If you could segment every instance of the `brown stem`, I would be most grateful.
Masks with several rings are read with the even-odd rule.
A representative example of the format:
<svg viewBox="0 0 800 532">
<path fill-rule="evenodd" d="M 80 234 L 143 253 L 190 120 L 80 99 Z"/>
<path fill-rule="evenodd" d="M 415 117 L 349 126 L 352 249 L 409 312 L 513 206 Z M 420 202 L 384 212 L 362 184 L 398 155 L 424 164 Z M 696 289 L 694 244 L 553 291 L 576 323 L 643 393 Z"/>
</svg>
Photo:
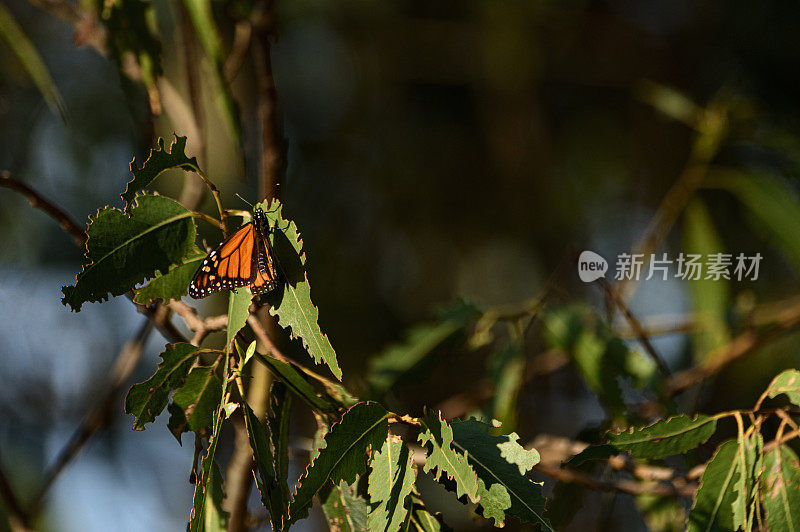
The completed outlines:
<svg viewBox="0 0 800 532">
<path fill-rule="evenodd" d="M 13 489 L 1 465 L 0 466 L 0 495 L 5 502 L 6 509 L 9 515 L 9 528 L 15 532 L 21 532 L 28 529 L 29 515 L 24 509 Z"/>
<path fill-rule="evenodd" d="M 8 171 L 4 171 L 0 173 L 0 187 L 5 187 L 20 193 L 26 197 L 32 207 L 40 209 L 49 215 L 58 222 L 63 229 L 71 235 L 78 246 L 83 247 L 86 241 L 87 237 L 84 229 L 73 220 L 64 210 L 47 200 L 36 191 L 24 183 L 12 177 Z"/>
</svg>

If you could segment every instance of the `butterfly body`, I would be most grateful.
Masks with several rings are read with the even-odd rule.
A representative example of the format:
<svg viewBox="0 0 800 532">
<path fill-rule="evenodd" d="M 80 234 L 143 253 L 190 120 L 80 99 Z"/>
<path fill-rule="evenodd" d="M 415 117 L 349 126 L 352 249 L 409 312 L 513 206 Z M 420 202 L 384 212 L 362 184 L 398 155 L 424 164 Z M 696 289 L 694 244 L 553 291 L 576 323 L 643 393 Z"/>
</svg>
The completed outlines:
<svg viewBox="0 0 800 532">
<path fill-rule="evenodd" d="M 253 212 L 253 220 L 241 227 L 215 249 L 205 258 L 195 274 L 189 286 L 189 295 L 197 300 L 224 289 L 234 290 L 240 287 L 249 286 L 254 295 L 266 293 L 274 289 L 277 285 L 278 274 L 270 245 L 268 239 L 269 225 L 263 210 L 256 206 Z"/>
</svg>

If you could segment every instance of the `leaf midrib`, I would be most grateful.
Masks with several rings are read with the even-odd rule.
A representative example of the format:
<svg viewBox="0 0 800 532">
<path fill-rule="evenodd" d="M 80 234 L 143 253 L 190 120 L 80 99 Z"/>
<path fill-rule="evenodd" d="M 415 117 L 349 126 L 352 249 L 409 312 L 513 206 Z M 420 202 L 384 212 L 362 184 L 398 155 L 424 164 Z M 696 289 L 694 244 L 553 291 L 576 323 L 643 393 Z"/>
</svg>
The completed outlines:
<svg viewBox="0 0 800 532">
<path fill-rule="evenodd" d="M 157 229 L 164 226 L 184 218 L 189 218 L 193 215 L 188 210 L 187 212 L 174 216 L 150 227 L 144 231 L 130 238 L 116 247 L 99 259 L 94 261 L 84 269 L 82 273 L 84 274 L 95 268 L 97 266 L 107 258 L 118 252 L 118 251 L 132 242 Z"/>
<path fill-rule="evenodd" d="M 651 442 L 657 438 L 661 440 L 668 438 L 672 438 L 698 429 L 711 422 L 717 419 L 713 417 L 709 417 L 701 423 L 685 429 L 667 433 L 664 435 L 659 435 L 651 436 L 648 438 L 632 440 L 626 440 L 618 442 L 618 444 L 633 445 Z M 625 433 L 617 435 L 617 436 L 621 436 Z M 612 445 L 616 445 L 613 442 Z"/>
<path fill-rule="evenodd" d="M 343 452 L 338 455 L 339 456 L 329 469 L 326 477 L 330 479 L 330 474 L 338 465 L 341 461 L 343 456 L 347 455 L 355 445 L 363 439 L 376 427 L 382 422 L 390 417 L 388 413 L 386 413 L 366 430 L 362 432 L 360 436 L 351 443 Z M 316 493 L 318 492 L 320 488 L 315 488 L 311 494 L 311 496 L 299 506 L 299 510 L 302 510 L 308 506 Z M 298 487 L 298 492 L 302 487 L 302 481 L 299 489 Z M 308 479 L 308 472 L 305 478 Z M 309 464 L 309 469 L 313 465 Z"/>
<path fill-rule="evenodd" d="M 463 451 L 468 460 L 472 460 L 479 465 L 485 470 L 491 474 L 497 481 L 499 483 L 506 488 L 509 493 L 513 494 L 515 498 L 519 500 L 533 515 L 537 517 L 542 525 L 548 528 L 552 532 L 554 532 L 545 519 L 537 512 L 526 503 L 526 501 L 505 483 L 489 468 L 476 457 L 474 453 L 468 454 L 468 450 L 461 445 L 457 443 L 454 438 L 453 445 Z"/>
</svg>

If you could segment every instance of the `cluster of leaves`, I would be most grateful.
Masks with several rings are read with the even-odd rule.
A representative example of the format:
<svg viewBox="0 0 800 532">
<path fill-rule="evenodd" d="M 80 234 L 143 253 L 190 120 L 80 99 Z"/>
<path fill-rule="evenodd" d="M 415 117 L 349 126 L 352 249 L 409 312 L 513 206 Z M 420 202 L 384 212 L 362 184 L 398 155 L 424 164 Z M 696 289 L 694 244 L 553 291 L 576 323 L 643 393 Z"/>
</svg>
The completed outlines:
<svg viewBox="0 0 800 532">
<path fill-rule="evenodd" d="M 475 504 L 479 513 L 501 527 L 510 516 L 549 529 L 541 485 L 526 476 L 539 460 L 538 452 L 521 447 L 516 434 L 498 435 L 497 427 L 474 419 L 445 421 L 439 412 L 427 411 L 420 419 L 392 413 L 377 401 L 362 400 L 336 382 L 293 362 L 256 351 L 255 341 L 241 349 L 252 297 L 248 290 L 238 290 L 229 300 L 227 342 L 221 350 L 183 342 L 167 344 L 154 375 L 129 389 L 124 408 L 134 417 L 134 428 L 141 431 L 167 409 L 169 429 L 180 443 L 182 432 L 192 432 L 205 446 L 195 467 L 197 480 L 188 530 L 224 530 L 228 516 L 222 507 L 225 484 L 215 456 L 224 421 L 238 415 L 244 419 L 254 459 L 257 486 L 274 530 L 285 530 L 307 515 L 314 499 L 319 498 L 332 528 L 359 530 L 445 530 L 441 517 L 428 511 L 416 486 L 419 465 L 463 501 Z M 169 150 L 161 140 L 141 167 L 134 161 L 131 165 L 132 177 L 122 197 L 128 202 L 124 211 L 106 207 L 90 218 L 86 248 L 87 262 L 73 285 L 63 287 L 63 303 L 77 312 L 87 302 L 106 300 L 111 295 L 129 294 L 137 304 L 150 305 L 183 297 L 203 253 L 196 245 L 195 218 L 212 218 L 189 211 L 172 199 L 142 192 L 161 174 L 174 168 L 197 172 L 208 183 L 195 159 L 185 156 L 185 138 L 176 137 Z M 294 222 L 283 217 L 280 202 L 262 205 L 272 230 L 269 236 L 281 275 L 280 287 L 264 297 L 272 313 L 318 364 L 324 364 L 337 380 L 342 376 L 332 344 L 317 324 L 318 310 L 312 303 L 301 237 Z M 414 330 L 407 345 L 393 346 L 376 364 L 370 379 L 375 397 L 391 388 L 393 381 L 475 321 L 478 311 L 474 306 L 462 303 L 442 313 L 440 322 Z M 321 428 L 309 464 L 292 491 L 288 477 L 288 431 L 293 397 L 315 413 Z M 264 364 L 274 376 L 271 408 L 266 419 L 259 419 L 245 399 L 243 373 L 251 360 Z M 414 457 L 411 444 L 424 446 L 428 457 Z M 410 346 L 417 352 L 413 357 L 402 356 Z M 220 207 L 220 223 L 226 214 Z"/>
<path fill-rule="evenodd" d="M 646 463 L 689 452 L 707 442 L 717 431 L 718 420 L 735 418 L 738 428 L 738 437 L 721 442 L 705 466 L 688 516 L 687 529 L 692 531 L 764 529 L 765 525 L 770 530 L 796 530 L 800 523 L 800 462 L 788 442 L 800 436 L 800 432 L 787 413 L 789 408 L 760 410 L 763 399 L 785 395 L 794 407 L 800 407 L 800 370 L 786 370 L 774 378 L 753 410 L 724 412 L 713 416 L 675 416 L 649 425 L 620 432 L 608 431 L 603 444 L 590 447 L 571 459 L 568 464 L 576 468 L 589 460 L 605 459 L 622 452 Z M 777 412 L 782 421 L 772 441 L 765 443 L 762 428 L 764 420 L 770 412 Z M 794 427 L 794 431 L 785 434 L 786 426 Z M 747 428 L 744 420 L 749 418 L 751 423 Z"/>
</svg>

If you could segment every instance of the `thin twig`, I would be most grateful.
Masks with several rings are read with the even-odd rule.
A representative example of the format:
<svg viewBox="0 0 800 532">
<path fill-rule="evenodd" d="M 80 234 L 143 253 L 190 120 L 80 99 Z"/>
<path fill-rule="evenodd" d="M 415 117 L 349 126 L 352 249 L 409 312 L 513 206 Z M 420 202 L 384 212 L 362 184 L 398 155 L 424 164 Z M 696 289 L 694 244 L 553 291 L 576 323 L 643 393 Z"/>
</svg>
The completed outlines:
<svg viewBox="0 0 800 532">
<path fill-rule="evenodd" d="M 661 356 L 656 351 L 649 339 L 638 319 L 633 315 L 628 306 L 619 294 L 610 285 L 606 279 L 601 277 L 598 281 L 609 297 L 621 311 L 636 334 L 638 339 L 660 370 L 663 376 L 668 377 L 672 374 Z"/>
<path fill-rule="evenodd" d="M 707 362 L 675 374 L 665 382 L 665 392 L 668 397 L 674 396 L 702 381 L 717 374 L 735 362 L 800 324 L 800 304 L 784 310 L 778 322 L 761 332 L 750 330 L 743 332 L 727 344 L 716 349 L 706 355 Z"/>
<path fill-rule="evenodd" d="M 199 346 L 203 339 L 210 333 L 223 330 L 227 327 L 228 319 L 227 314 L 223 315 L 209 317 L 204 319 L 199 317 L 196 310 L 188 305 L 179 300 L 170 300 L 167 306 L 171 310 L 180 316 L 184 321 L 189 329 L 195 333 L 195 335 L 190 342 L 194 345 Z"/>
<path fill-rule="evenodd" d="M 4 171 L 0 173 L 0 187 L 8 188 L 18 192 L 26 197 L 32 207 L 42 210 L 56 220 L 62 228 L 72 236 L 78 246 L 83 247 L 87 238 L 85 230 L 79 225 L 62 209 L 46 199 L 35 190 L 26 184 L 12 177 L 8 171 Z"/>
<path fill-rule="evenodd" d="M 52 465 L 46 470 L 42 484 L 31 501 L 29 515 L 37 515 L 42 501 L 53 482 L 63 469 L 78 453 L 92 436 L 99 430 L 107 425 L 112 418 L 117 404 L 116 400 L 119 392 L 129 378 L 141 357 L 144 344 L 153 328 L 153 323 L 147 319 L 143 324 L 133 339 L 125 344 L 113 364 L 111 371 L 112 379 L 103 397 L 98 400 L 84 418 L 80 425 L 66 444 L 59 452 Z"/>
<path fill-rule="evenodd" d="M 234 30 L 234 35 L 230 53 L 225 62 L 223 69 L 225 78 L 229 84 L 235 79 L 242 67 L 251 42 L 253 30 L 250 20 L 241 20 L 236 23 Z"/>
<path fill-rule="evenodd" d="M 30 518 L 28 513 L 24 509 L 15 493 L 1 464 L 0 465 L 0 495 L 5 502 L 6 509 L 9 515 L 9 524 L 13 532 L 20 532 L 27 529 Z"/>
</svg>

